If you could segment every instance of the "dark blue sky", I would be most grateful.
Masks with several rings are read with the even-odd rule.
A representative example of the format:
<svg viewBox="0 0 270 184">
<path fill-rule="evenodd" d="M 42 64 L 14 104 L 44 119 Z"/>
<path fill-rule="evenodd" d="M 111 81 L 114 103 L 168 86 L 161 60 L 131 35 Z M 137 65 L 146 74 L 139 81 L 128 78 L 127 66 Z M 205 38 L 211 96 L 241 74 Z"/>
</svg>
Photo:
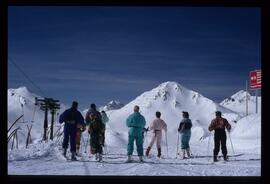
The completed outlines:
<svg viewBox="0 0 270 184">
<path fill-rule="evenodd" d="M 89 6 L 83 7 L 76 6 L 58 7 L 28 7 L 24 6 L 18 7 L 9 7 L 8 28 L 8 56 L 21 67 L 44 92 L 46 96 L 55 98 L 66 104 L 70 104 L 72 100 L 77 100 L 80 104 L 80 108 L 86 108 L 93 102 L 100 106 L 113 99 L 127 103 L 143 92 L 149 90 L 166 81 L 175 81 L 190 89 L 194 90 L 215 101 L 219 102 L 236 92 L 245 88 L 245 81 L 249 75 L 249 71 L 261 68 L 261 51 L 260 8 L 198 7 L 93 7 Z M 42 95 L 34 86 L 29 83 L 17 69 L 9 61 L 8 68 L 8 88 L 15 88 L 21 86 L 26 86 L 33 92 Z"/>
</svg>

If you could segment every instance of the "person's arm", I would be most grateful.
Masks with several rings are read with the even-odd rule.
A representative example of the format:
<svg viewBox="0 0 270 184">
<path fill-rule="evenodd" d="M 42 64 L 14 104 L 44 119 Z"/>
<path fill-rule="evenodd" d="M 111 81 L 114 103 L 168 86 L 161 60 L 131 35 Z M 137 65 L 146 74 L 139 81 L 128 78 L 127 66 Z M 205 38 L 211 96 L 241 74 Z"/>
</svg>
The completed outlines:
<svg viewBox="0 0 270 184">
<path fill-rule="evenodd" d="M 167 131 L 167 125 L 163 120 L 163 128 L 166 133 Z"/>
<path fill-rule="evenodd" d="M 182 129 L 184 125 L 185 124 L 181 121 L 179 125 L 178 131 L 179 133 Z"/>
<path fill-rule="evenodd" d="M 79 111 L 78 114 L 78 121 L 82 126 L 82 131 L 85 131 L 86 127 L 86 125 L 84 121 L 84 119 L 81 113 Z"/>
<path fill-rule="evenodd" d="M 65 110 L 60 116 L 59 119 L 59 123 L 62 124 L 65 120 L 65 118 L 66 114 L 65 116 L 66 112 Z"/>
<path fill-rule="evenodd" d="M 90 116 L 89 111 L 87 111 L 85 118 L 86 125 L 89 125 L 90 121 L 90 119 L 89 114 Z"/>
<path fill-rule="evenodd" d="M 214 130 L 214 120 L 212 120 L 208 128 L 209 132 L 210 131 Z"/>
<path fill-rule="evenodd" d="M 142 116 L 141 121 L 142 119 L 141 126 L 143 128 L 144 128 L 146 124 L 145 118 Z"/>
<path fill-rule="evenodd" d="M 228 119 L 224 119 L 226 129 L 229 131 L 231 130 L 231 126 L 227 120 Z"/>
<path fill-rule="evenodd" d="M 126 120 L 126 126 L 129 127 L 130 127 L 131 121 L 131 116 L 130 114 Z"/>
</svg>

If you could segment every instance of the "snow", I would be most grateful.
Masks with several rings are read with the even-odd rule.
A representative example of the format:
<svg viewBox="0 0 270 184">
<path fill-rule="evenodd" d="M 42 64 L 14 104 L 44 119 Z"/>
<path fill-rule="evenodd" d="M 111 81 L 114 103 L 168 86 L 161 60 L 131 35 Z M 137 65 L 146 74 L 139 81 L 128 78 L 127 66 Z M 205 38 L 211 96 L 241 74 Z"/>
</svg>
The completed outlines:
<svg viewBox="0 0 270 184">
<path fill-rule="evenodd" d="M 78 157 L 80 160 L 76 162 L 67 162 L 62 156 L 61 140 L 48 141 L 47 143 L 40 142 L 44 115 L 42 111 L 36 115 L 37 120 L 35 125 L 40 125 L 33 129 L 35 143 L 30 145 L 27 149 L 23 146 L 18 149 L 8 150 L 8 174 L 24 175 L 123 175 L 162 176 L 261 176 L 261 113 L 256 114 L 252 112 L 247 116 L 243 116 L 243 114 L 235 109 L 236 105 L 229 105 L 230 101 L 218 104 L 195 91 L 190 90 L 175 82 L 166 82 L 149 91 L 145 92 L 123 107 L 119 109 L 106 111 L 110 119 L 107 125 L 106 134 L 106 142 L 108 154 L 104 155 L 103 162 L 97 162 L 93 157 L 89 158 L 89 147 L 85 147 L 88 136 L 87 130 L 83 133 L 81 151 L 82 157 Z M 146 128 L 155 117 L 156 110 L 161 112 L 161 118 L 168 124 L 168 154 L 166 150 L 165 134 L 163 134 L 162 151 L 163 159 L 156 159 L 157 151 L 155 145 L 152 148 L 150 154 L 152 158 L 144 158 L 145 163 L 139 163 L 136 150 L 136 146 L 134 146 L 133 158 L 134 162 L 130 163 L 124 163 L 127 158 L 126 153 L 126 149 L 128 138 L 128 129 L 125 124 L 126 117 L 132 113 L 134 105 L 139 105 L 141 114 L 145 116 L 147 123 Z M 230 162 L 224 162 L 222 158 L 216 163 L 212 163 L 213 137 L 213 133 L 209 133 L 207 129 L 210 122 L 214 117 L 216 109 L 222 111 L 224 117 L 228 119 L 232 126 L 232 130 L 229 135 L 227 131 L 227 147 Z M 181 115 L 183 110 L 188 112 L 193 123 L 192 134 L 190 142 L 191 148 L 194 158 L 188 159 L 184 159 L 176 158 L 177 144 L 177 129 L 182 117 Z M 12 119 L 14 114 L 21 115 L 21 108 L 16 95 L 11 96 L 12 90 L 16 90 L 18 95 L 25 96 L 25 121 L 29 121 L 33 108 L 30 101 L 35 95 L 30 93 L 26 88 L 21 88 L 9 90 L 8 109 L 9 118 Z M 148 146 L 151 136 L 151 132 L 148 132 L 144 144 L 144 150 Z M 62 105 L 61 113 L 66 107 Z M 240 90 L 239 94 L 243 94 Z M 56 126 L 60 126 L 56 122 Z M 85 114 L 86 110 L 82 112 Z"/>
<path fill-rule="evenodd" d="M 246 91 L 242 90 L 241 90 L 230 97 L 222 101 L 220 104 L 221 105 L 228 108 L 233 110 L 234 111 L 242 114 L 246 114 L 246 100 L 248 97 L 248 113 L 255 113 L 256 111 L 256 96 L 251 96 L 250 92 L 246 94 Z M 261 113 L 261 97 L 258 97 L 258 113 Z"/>
</svg>

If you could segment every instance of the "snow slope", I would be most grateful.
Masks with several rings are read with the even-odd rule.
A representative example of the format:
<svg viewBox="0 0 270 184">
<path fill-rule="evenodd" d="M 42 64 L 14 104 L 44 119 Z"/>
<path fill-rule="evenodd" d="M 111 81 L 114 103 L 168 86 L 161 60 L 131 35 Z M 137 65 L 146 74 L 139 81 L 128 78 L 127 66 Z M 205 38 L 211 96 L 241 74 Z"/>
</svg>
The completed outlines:
<svg viewBox="0 0 270 184">
<path fill-rule="evenodd" d="M 175 136 L 177 133 L 177 129 L 182 118 L 182 111 L 188 111 L 194 126 L 193 128 L 195 134 L 199 134 L 198 137 L 206 136 L 209 134 L 207 130 L 210 122 L 215 116 L 215 111 L 219 110 L 223 112 L 224 117 L 228 119 L 230 122 L 239 120 L 241 117 L 237 113 L 222 106 L 205 97 L 197 92 L 190 90 L 175 82 L 166 82 L 161 84 L 157 87 L 153 89 L 142 94 L 119 110 L 116 110 L 108 114 L 111 122 L 112 129 L 117 130 L 123 134 L 123 139 L 127 139 L 127 132 L 128 128 L 126 126 L 125 121 L 129 114 L 133 112 L 134 105 L 139 105 L 141 114 L 145 117 L 147 123 L 146 128 L 154 120 L 156 111 L 161 111 L 161 118 L 167 123 L 168 127 L 168 141 L 176 144 L 176 140 Z M 232 124 L 232 125 L 234 129 L 234 124 Z"/>
<path fill-rule="evenodd" d="M 9 150 L 8 159 L 8 174 L 61 175 L 121 175 L 184 176 L 260 176 L 261 172 L 261 163 L 260 146 L 261 136 L 260 132 L 261 118 L 260 114 L 252 114 L 243 118 L 241 114 L 220 105 L 194 91 L 190 90 L 175 82 L 166 82 L 153 89 L 142 94 L 132 101 L 120 109 L 107 111 L 110 120 L 107 125 L 106 134 L 106 146 L 105 152 L 109 153 L 104 155 L 104 162 L 100 163 L 96 162 L 93 158 L 88 158 L 90 148 L 86 146 L 88 135 L 86 131 L 83 133 L 81 150 L 82 156 L 81 161 L 75 162 L 66 162 L 61 155 L 61 140 L 54 140 L 53 142 L 32 144 L 28 149 L 22 148 L 19 150 Z M 136 162 L 128 164 L 124 163 L 126 159 L 126 148 L 128 136 L 125 121 L 129 114 L 133 112 L 134 105 L 138 105 L 141 107 L 140 112 L 145 116 L 148 126 L 153 119 L 157 110 L 163 113 L 161 117 L 168 125 L 168 131 L 167 135 L 168 145 L 168 153 L 166 149 L 166 138 L 162 142 L 162 153 L 165 159 L 157 160 L 154 155 L 158 154 L 154 145 L 151 151 L 151 158 L 145 158 L 146 163 L 138 163 Z M 227 147 L 231 162 L 227 163 L 220 161 L 218 163 L 212 164 L 213 135 L 208 133 L 207 128 L 216 110 L 221 110 L 233 127 L 231 134 L 227 134 Z M 193 124 L 191 141 L 190 142 L 192 152 L 195 158 L 186 160 L 176 159 L 177 143 L 177 128 L 181 119 L 182 110 L 188 111 Z M 144 143 L 144 148 L 147 148 L 152 133 L 148 133 Z M 137 154 L 135 145 L 133 155 Z M 135 155 L 134 160 L 139 160 Z"/>
<path fill-rule="evenodd" d="M 256 111 L 256 96 L 251 96 L 250 93 L 246 94 L 246 91 L 242 90 L 240 90 L 240 91 L 231 96 L 232 97 L 227 98 L 220 103 L 220 105 L 221 105 L 236 112 L 243 114 L 246 114 L 246 100 L 248 97 L 248 113 L 255 113 Z M 258 112 L 260 115 L 261 111 L 261 98 L 259 95 L 258 100 Z"/>
<path fill-rule="evenodd" d="M 30 92 L 29 91 L 26 87 L 20 87 L 16 89 L 8 89 L 8 128 L 12 125 L 14 121 L 22 115 L 24 115 L 12 128 L 9 133 L 13 131 L 15 129 L 19 127 L 18 134 L 19 145 L 20 147 L 25 146 L 26 139 L 28 131 L 27 125 L 30 127 L 32 124 L 31 136 L 34 141 L 37 141 L 41 139 L 43 134 L 44 112 L 39 107 L 35 105 L 35 97 L 41 98 L 40 96 Z M 51 121 L 51 116 L 49 112 L 48 114 L 48 124 L 50 127 Z M 56 114 L 55 118 L 55 122 L 58 118 L 58 115 L 63 111 L 61 110 Z M 65 108 L 65 105 L 61 104 L 61 109 Z M 58 127 L 57 123 L 55 123 L 56 128 Z"/>
</svg>

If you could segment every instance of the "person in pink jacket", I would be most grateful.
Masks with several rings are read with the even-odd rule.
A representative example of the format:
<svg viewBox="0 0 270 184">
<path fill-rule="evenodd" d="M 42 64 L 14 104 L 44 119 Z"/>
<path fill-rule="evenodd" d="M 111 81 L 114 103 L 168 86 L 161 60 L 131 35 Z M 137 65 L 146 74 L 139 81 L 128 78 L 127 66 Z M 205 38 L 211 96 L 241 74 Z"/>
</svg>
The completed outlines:
<svg viewBox="0 0 270 184">
<path fill-rule="evenodd" d="M 158 149 L 158 155 L 157 155 L 160 159 L 161 155 L 161 147 L 162 133 L 162 129 L 164 129 L 166 133 L 167 131 L 167 124 L 161 119 L 160 118 L 161 114 L 158 110 L 156 113 L 156 118 L 150 125 L 149 129 L 150 131 L 153 130 L 153 133 L 151 141 L 146 151 L 146 156 L 149 156 L 149 153 L 155 141 L 156 141 L 157 151 Z"/>
</svg>

